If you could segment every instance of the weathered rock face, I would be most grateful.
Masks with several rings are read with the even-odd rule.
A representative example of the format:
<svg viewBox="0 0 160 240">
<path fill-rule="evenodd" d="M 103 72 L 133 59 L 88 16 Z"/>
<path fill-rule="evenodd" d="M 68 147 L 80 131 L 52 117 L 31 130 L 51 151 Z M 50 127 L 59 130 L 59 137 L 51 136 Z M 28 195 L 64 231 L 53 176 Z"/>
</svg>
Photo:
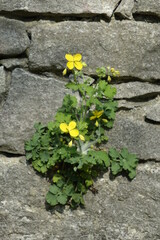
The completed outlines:
<svg viewBox="0 0 160 240">
<path fill-rule="evenodd" d="M 27 68 L 28 66 L 28 59 L 26 58 L 13 58 L 9 59 L 6 59 L 0 60 L 0 64 L 2 64 L 5 68 L 9 70 L 13 70 L 15 68 L 20 68 L 18 67 L 23 68 Z"/>
<path fill-rule="evenodd" d="M 16 20 L 12 20 L 0 17 L 0 56 L 14 56 L 18 55 L 22 53 L 26 50 L 29 45 L 30 42 L 25 28 L 25 24 L 22 22 Z"/>
<path fill-rule="evenodd" d="M 160 240 L 160 184 L 160 73 L 160 26 L 159 22 L 160 16 L 160 0 L 76 0 L 44 0 L 0 0 L 0 29 L 0 152 L 10 153 L 8 157 L 0 156 L 0 240 L 70 240 L 81 239 L 92 240 Z M 142 163 L 138 166 L 137 177 L 131 183 L 124 177 L 118 176 L 114 181 L 110 180 L 107 173 L 95 182 L 95 187 L 99 190 L 98 194 L 93 196 L 91 192 L 87 192 L 85 208 L 72 211 L 67 208 L 63 209 L 58 207 L 49 212 L 45 205 L 45 198 L 49 183 L 44 179 L 36 174 L 30 166 L 26 164 L 25 157 L 12 157 L 16 154 L 24 154 L 24 142 L 31 137 L 34 131 L 33 125 L 36 121 L 46 123 L 52 119 L 64 96 L 68 91 L 64 88 L 65 83 L 61 73 L 66 65 L 65 53 L 82 53 L 83 59 L 88 65 L 85 71 L 94 80 L 95 68 L 108 65 L 120 71 L 120 78 L 114 78 L 113 82 L 117 89 L 116 99 L 118 100 L 119 106 L 114 127 L 108 133 L 109 141 L 106 145 L 106 150 L 110 147 L 120 148 L 126 147 L 140 158 Z"/>
<path fill-rule="evenodd" d="M 133 110 L 128 113 L 121 111 L 118 115 L 117 113 L 117 118 L 115 122 L 115 124 L 112 130 L 108 132 L 109 141 L 107 145 L 107 147 L 113 147 L 121 149 L 121 148 L 125 147 L 129 149 L 129 151 L 136 153 L 139 157 L 140 159 L 145 160 L 154 159 L 152 160 L 160 161 L 160 147 L 159 149 L 160 143 L 160 130 L 159 125 L 155 125 L 144 122 L 145 111 L 141 110 L 142 109 L 136 110 L 137 109 Z M 158 119 L 158 115 L 157 113 L 157 117 Z"/>
<path fill-rule="evenodd" d="M 137 13 L 143 15 L 145 15 L 158 16 L 156 17 L 160 18 L 160 1 L 158 0 L 146 0 L 148 1 L 142 0 L 137 0 L 139 1 L 135 1 L 135 6 L 133 10 L 133 13 Z"/>
<path fill-rule="evenodd" d="M 47 211 L 45 208 L 44 200 L 48 187 L 46 180 L 35 174 L 32 168 L 25 164 L 25 158 L 7 158 L 0 155 L 0 171 L 1 193 L 0 197 L 1 203 L 0 213 L 1 217 L 0 232 L 1 239 L 6 240 L 33 239 L 43 240 L 64 239 L 68 240 L 83 239 L 92 240 L 90 239 L 100 240 L 98 239 L 117 240 L 123 239 L 126 240 L 131 240 L 135 239 L 140 240 L 160 240 L 159 224 L 160 214 L 159 210 L 160 206 L 159 197 L 160 199 L 160 188 L 159 184 L 160 178 L 160 163 L 147 163 L 139 166 L 137 176 L 131 183 L 125 177 L 117 177 L 114 181 L 110 181 L 107 173 L 95 183 L 95 187 L 99 190 L 98 194 L 94 195 L 89 191 L 85 198 L 86 204 L 85 208 L 72 211 L 68 209 L 57 208 L 53 211 Z"/>
<path fill-rule="evenodd" d="M 118 68 L 121 73 L 121 76 L 139 78 L 144 80 L 155 79 L 159 79 L 160 73 L 159 67 L 160 59 L 160 50 L 159 46 L 160 42 L 160 26 L 157 24 L 151 24 L 139 22 L 136 23 L 128 21 L 118 22 L 111 22 L 110 24 L 102 23 L 74 22 L 64 22 L 55 24 L 41 24 L 31 30 L 32 42 L 29 51 L 29 62 L 31 70 L 50 70 L 53 68 L 62 69 L 65 67 L 64 56 L 67 52 L 73 53 L 80 52 L 84 57 L 85 62 L 88 64 L 87 73 L 95 73 L 95 68 L 102 66 L 106 66 L 110 65 Z"/>
<path fill-rule="evenodd" d="M 116 84 L 115 87 L 117 88 L 117 92 L 116 97 L 118 99 L 126 99 L 137 98 L 141 99 L 145 97 L 146 98 L 153 97 L 157 95 L 158 93 L 160 96 L 160 85 L 147 83 L 138 82 L 134 81 L 135 82 L 130 82 L 126 83 Z"/>
<path fill-rule="evenodd" d="M 135 1 L 133 0 L 122 0 L 120 5 L 118 7 L 115 12 L 115 15 L 121 18 L 128 19 L 132 19 L 132 9 L 133 11 Z"/>
<path fill-rule="evenodd" d="M 90 14 L 104 14 L 108 17 L 112 17 L 111 16 L 116 6 L 119 2 L 119 0 L 102 0 L 104 1 L 98 0 L 85 0 L 87 1 L 79 0 L 78 2 L 75 0 L 69 1 L 71 0 L 62 0 L 54 1 L 46 0 L 45 2 L 40 0 L 12 0 L 11 2 L 8 0 L 3 0 L 1 3 L 0 7 L 0 11 L 19 11 L 31 13 L 43 13 L 47 15 L 48 14 L 52 15 L 53 14 Z"/>
<path fill-rule="evenodd" d="M 0 67 L 0 98 L 1 96 L 1 95 L 5 93 L 6 91 L 6 74 L 3 66 Z"/>
<path fill-rule="evenodd" d="M 7 100 L 0 114 L 0 150 L 3 151 L 24 154 L 24 141 L 30 137 L 33 132 L 33 126 L 35 122 L 42 122 L 44 123 L 52 120 L 55 113 L 57 109 L 61 104 L 63 98 L 66 92 L 64 88 L 64 83 L 60 81 L 55 78 L 49 78 L 37 76 L 27 72 L 20 69 L 15 69 L 12 74 L 12 81 L 10 89 Z"/>
<path fill-rule="evenodd" d="M 156 103 L 152 105 L 148 108 L 145 117 L 146 115 L 146 119 L 159 123 L 160 123 L 160 97 Z"/>
</svg>

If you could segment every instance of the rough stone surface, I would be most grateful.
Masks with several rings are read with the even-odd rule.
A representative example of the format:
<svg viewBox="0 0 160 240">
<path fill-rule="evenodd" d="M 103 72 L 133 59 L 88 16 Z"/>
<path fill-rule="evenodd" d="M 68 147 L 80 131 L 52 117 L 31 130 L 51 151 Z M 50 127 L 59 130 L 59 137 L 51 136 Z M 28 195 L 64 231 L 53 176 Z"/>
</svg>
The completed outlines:
<svg viewBox="0 0 160 240">
<path fill-rule="evenodd" d="M 158 94 L 160 94 L 160 85 L 147 83 L 140 82 L 136 82 L 136 81 L 134 82 L 130 82 L 126 83 L 116 84 L 115 87 L 117 88 L 117 92 L 116 97 L 117 99 L 121 99 L 138 98 L 144 98 L 156 96 Z"/>
<path fill-rule="evenodd" d="M 116 10 L 115 13 L 115 15 L 121 18 L 128 19 L 132 20 L 131 19 L 133 18 L 132 13 L 132 11 L 134 7 L 134 2 L 136 1 L 132 0 L 122 0 L 120 4 Z"/>
<path fill-rule="evenodd" d="M 71 0 L 62 0 L 54 1 L 46 0 L 45 2 L 40 0 L 12 0 L 10 3 L 10 0 L 1 0 L 0 9 L 0 11 L 20 11 L 34 14 L 32 13 L 54 14 L 86 14 L 84 15 L 91 14 L 104 14 L 110 17 L 119 1 L 120 0 L 102 0 L 104 1 L 98 0 L 79 0 L 78 2 L 75 0 L 69 1 Z"/>
<path fill-rule="evenodd" d="M 105 23 L 79 22 L 65 21 L 67 22 L 41 24 L 31 30 L 32 42 L 29 51 L 29 57 L 30 69 L 36 71 L 41 70 L 63 69 L 66 63 L 64 56 L 66 52 L 75 53 L 80 52 L 84 57 L 84 61 L 89 65 L 86 71 L 88 74 L 95 73 L 95 68 L 102 66 L 110 66 L 114 67 L 120 71 L 122 77 L 130 77 L 139 78 L 146 80 L 160 79 L 160 70 L 159 66 L 160 60 L 160 50 L 159 46 L 160 42 L 160 26 L 157 24 L 152 24 L 140 22 L 124 21 L 114 21 L 109 24 Z"/>
<path fill-rule="evenodd" d="M 21 69 L 14 69 L 12 76 L 12 80 L 10 90 L 6 101 L 0 114 L 0 150 L 3 151 L 24 154 L 24 141 L 30 137 L 33 132 L 33 126 L 35 122 L 47 122 L 53 119 L 53 115 L 54 115 L 57 109 L 61 104 L 63 98 L 66 92 L 62 81 L 59 81 L 55 78 L 51 78 L 41 77 L 37 75 L 32 74 Z"/>
<path fill-rule="evenodd" d="M 6 91 L 7 86 L 6 85 L 6 74 L 3 66 L 1 66 L 0 69 L 0 98 L 2 93 L 3 95 Z"/>
<path fill-rule="evenodd" d="M 26 58 L 12 58 L 10 59 L 4 59 L 0 60 L 0 65 L 3 65 L 6 69 L 11 70 L 12 70 L 17 67 L 27 68 L 28 66 L 28 59 Z"/>
<path fill-rule="evenodd" d="M 145 15 L 158 16 L 156 17 L 160 18 L 160 0 L 137 0 L 139 1 L 135 1 L 135 6 L 133 10 L 134 13 L 143 14 L 141 15 Z"/>
<path fill-rule="evenodd" d="M 109 141 L 108 142 L 107 147 L 114 147 L 118 149 L 120 149 L 124 147 L 128 148 L 128 150 L 136 154 L 139 158 L 144 160 L 148 160 L 152 159 L 153 160 L 160 161 L 160 130 L 159 125 L 149 124 L 151 123 L 144 122 L 145 111 L 139 108 L 128 111 L 130 112 L 120 111 L 117 115 L 116 120 L 113 129 L 108 132 Z"/>
<path fill-rule="evenodd" d="M 131 183 L 124 177 L 118 177 L 112 181 L 109 178 L 107 173 L 95 183 L 95 187 L 99 190 L 98 194 L 94 195 L 89 191 L 85 197 L 86 207 L 83 209 L 79 209 L 72 211 L 66 208 L 64 209 L 58 207 L 51 211 L 47 211 L 45 207 L 45 196 L 49 185 L 44 178 L 37 175 L 30 166 L 27 166 L 23 157 L 19 158 L 7 158 L 0 155 L 0 181 L 1 187 L 0 204 L 0 238 L 4 240 L 55 240 L 73 240 L 77 239 L 94 240 L 154 240 L 160 240 L 160 187 L 159 183 L 160 179 L 160 167 L 159 163 L 146 163 L 138 167 L 137 176 Z"/>
<path fill-rule="evenodd" d="M 158 101 L 148 109 L 147 110 L 146 115 L 145 115 L 147 119 L 148 119 L 155 122 L 160 123 L 160 96 L 158 100 Z"/>
<path fill-rule="evenodd" d="M 22 53 L 26 50 L 29 45 L 30 42 L 25 28 L 25 24 L 23 22 L 11 19 L 7 19 L 2 17 L 0 17 L 0 56 L 14 56 L 18 55 Z"/>
</svg>

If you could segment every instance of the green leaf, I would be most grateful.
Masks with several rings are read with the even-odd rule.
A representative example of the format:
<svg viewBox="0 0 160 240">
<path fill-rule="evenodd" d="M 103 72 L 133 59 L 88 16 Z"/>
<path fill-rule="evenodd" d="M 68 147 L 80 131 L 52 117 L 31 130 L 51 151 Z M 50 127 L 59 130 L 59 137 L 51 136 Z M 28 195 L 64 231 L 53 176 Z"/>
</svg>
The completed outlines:
<svg viewBox="0 0 160 240">
<path fill-rule="evenodd" d="M 72 196 L 72 195 L 74 191 L 74 187 L 72 183 L 68 185 L 63 188 L 63 193 L 67 195 L 68 196 Z"/>
<path fill-rule="evenodd" d="M 85 180 L 86 187 L 88 188 L 93 185 L 93 180 L 92 179 L 90 180 Z"/>
<path fill-rule="evenodd" d="M 72 195 L 72 200 L 74 200 L 74 202 L 79 204 L 81 201 L 81 194 L 75 193 Z"/>
<path fill-rule="evenodd" d="M 101 91 L 105 91 L 106 88 L 108 84 L 106 81 L 103 80 L 99 81 L 99 82 L 98 86 Z"/>
<path fill-rule="evenodd" d="M 57 124 L 56 124 L 59 129 L 59 124 L 63 122 L 68 123 L 71 121 L 71 114 L 64 113 L 60 112 L 57 112 L 55 118 Z"/>
<path fill-rule="evenodd" d="M 53 182 L 56 183 L 60 180 L 64 179 L 63 178 L 63 176 L 59 174 L 55 173 L 57 174 L 54 174 L 53 178 Z"/>
<path fill-rule="evenodd" d="M 113 175 L 115 175 L 119 173 L 122 169 L 119 164 L 120 163 L 114 162 L 112 162 L 111 165 L 111 170 Z"/>
<path fill-rule="evenodd" d="M 58 204 L 59 203 L 63 205 L 65 205 L 67 203 L 68 197 L 64 194 L 61 194 L 58 196 L 57 197 Z"/>
<path fill-rule="evenodd" d="M 72 82 L 68 83 L 67 82 L 66 87 L 69 89 L 73 89 L 71 90 L 77 91 L 79 87 L 79 85 Z"/>
<path fill-rule="evenodd" d="M 119 153 L 116 149 L 112 148 L 110 148 L 108 154 L 109 152 L 109 155 L 113 160 L 119 158 Z"/>
<path fill-rule="evenodd" d="M 136 175 L 136 170 L 132 170 L 128 175 L 130 179 L 133 179 Z"/>
<path fill-rule="evenodd" d="M 41 161 L 44 163 L 48 162 L 50 155 L 48 152 L 49 151 L 41 151 L 39 154 Z"/>
<path fill-rule="evenodd" d="M 104 93 L 105 97 L 111 99 L 115 96 L 117 91 L 115 87 L 112 87 L 109 85 L 108 84 Z"/>
<path fill-rule="evenodd" d="M 57 198 L 55 194 L 54 196 L 51 192 L 48 192 L 46 196 L 46 201 L 52 206 L 54 206 L 58 204 Z"/>
<path fill-rule="evenodd" d="M 51 185 L 49 188 L 49 192 L 51 192 L 51 193 L 56 195 L 58 193 L 61 191 L 59 187 L 58 187 L 54 184 L 55 185 Z"/>
<path fill-rule="evenodd" d="M 61 188 L 63 187 L 65 183 L 63 179 L 61 179 L 57 181 L 57 185 L 60 189 Z"/>
<path fill-rule="evenodd" d="M 26 160 L 28 160 L 32 159 L 32 153 L 28 152 L 30 153 L 26 153 Z"/>
</svg>

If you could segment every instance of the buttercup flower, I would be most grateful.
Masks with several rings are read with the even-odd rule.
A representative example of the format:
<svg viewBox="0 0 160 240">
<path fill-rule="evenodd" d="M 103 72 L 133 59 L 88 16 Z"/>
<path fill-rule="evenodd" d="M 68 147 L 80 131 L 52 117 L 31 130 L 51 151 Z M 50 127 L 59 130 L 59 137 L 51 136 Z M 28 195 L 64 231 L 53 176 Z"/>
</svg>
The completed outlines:
<svg viewBox="0 0 160 240">
<path fill-rule="evenodd" d="M 83 65 L 81 61 L 82 57 L 82 55 L 78 53 L 78 54 L 73 55 L 69 54 L 66 54 L 65 57 L 68 62 L 67 63 L 67 68 L 71 70 L 75 68 L 78 70 L 81 70 L 83 67 Z"/>
<path fill-rule="evenodd" d="M 71 137 L 76 138 L 79 134 L 78 128 L 77 130 L 76 127 L 77 125 L 75 121 L 71 121 L 68 126 L 66 123 L 61 123 L 60 126 L 61 131 L 65 133 L 69 133 Z"/>
</svg>

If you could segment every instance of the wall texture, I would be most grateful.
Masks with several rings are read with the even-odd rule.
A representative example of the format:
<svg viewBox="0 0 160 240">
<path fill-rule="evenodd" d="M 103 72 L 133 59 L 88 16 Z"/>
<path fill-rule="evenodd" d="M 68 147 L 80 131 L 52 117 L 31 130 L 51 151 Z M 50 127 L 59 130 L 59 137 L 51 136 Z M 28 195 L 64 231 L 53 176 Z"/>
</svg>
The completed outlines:
<svg viewBox="0 0 160 240">
<path fill-rule="evenodd" d="M 160 146 L 160 23 L 160 0 L 57 0 L 0 0 L 0 153 L 0 182 L 1 186 L 0 205 L 0 238 L 4 240 L 53 240 L 69 239 L 106 240 L 160 240 L 160 234 Z M 113 83 L 118 89 L 116 97 L 119 103 L 119 107 L 114 127 L 109 133 L 109 141 L 106 147 L 113 146 L 117 148 L 126 147 L 132 152 L 136 153 L 141 160 L 138 169 L 136 178 L 131 182 L 122 177 L 117 177 L 114 181 L 110 181 L 107 173 L 95 183 L 100 192 L 94 196 L 89 192 L 86 196 L 86 208 L 73 211 L 58 208 L 53 212 L 47 211 L 44 202 L 45 195 L 49 184 L 34 172 L 26 163 L 24 155 L 24 143 L 33 133 L 33 126 L 35 122 L 46 122 L 52 119 L 66 92 L 65 85 L 67 78 L 62 77 L 62 72 L 65 67 L 65 56 L 67 52 L 74 53 L 80 52 L 88 66 L 85 73 L 94 77 L 96 67 L 109 65 L 119 70 L 121 74 L 120 78 L 116 79 Z"/>
</svg>

